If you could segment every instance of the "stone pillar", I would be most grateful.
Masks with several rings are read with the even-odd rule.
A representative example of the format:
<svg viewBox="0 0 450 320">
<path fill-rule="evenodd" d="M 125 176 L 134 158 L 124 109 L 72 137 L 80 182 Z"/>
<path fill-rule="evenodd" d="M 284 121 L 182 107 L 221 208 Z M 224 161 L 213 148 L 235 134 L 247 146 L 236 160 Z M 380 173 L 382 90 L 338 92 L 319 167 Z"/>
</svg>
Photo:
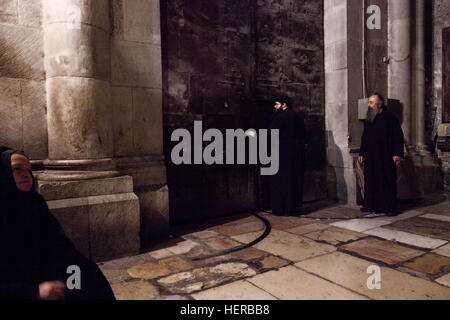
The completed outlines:
<svg viewBox="0 0 450 320">
<path fill-rule="evenodd" d="M 102 260 L 139 252 L 139 239 L 140 223 L 138 198 L 133 192 L 133 182 L 131 177 L 120 177 L 113 158 L 114 148 L 110 84 L 111 79 L 110 62 L 110 2 L 106 0 L 42 0 L 45 65 L 46 74 L 48 141 L 49 159 L 43 161 L 45 171 L 37 173 L 39 191 L 44 195 L 52 212 L 59 220 L 68 234 L 74 241 L 78 249 L 95 260 Z"/>
<path fill-rule="evenodd" d="M 392 99 L 396 99 L 400 100 L 403 109 L 401 122 L 404 135 L 407 144 L 411 144 L 411 65 L 411 43 L 410 35 L 411 19 L 410 15 L 411 5 L 410 0 L 390 0 L 388 3 L 388 50 L 390 58 L 388 72 L 388 97 Z"/>
<path fill-rule="evenodd" d="M 415 45 L 416 49 L 416 63 L 414 64 L 415 76 L 415 82 L 414 86 L 415 90 L 415 103 L 416 107 L 415 118 L 415 143 L 418 150 L 425 150 L 425 74 L 425 4 L 425 0 L 416 0 L 416 43 Z"/>
<path fill-rule="evenodd" d="M 325 119 L 327 135 L 328 185 L 329 197 L 337 198 L 339 202 L 351 205 L 356 205 L 358 192 L 355 171 L 357 153 L 353 152 L 352 144 L 359 147 L 359 143 L 363 125 L 358 119 L 358 99 L 363 98 L 362 85 L 363 81 L 362 74 L 362 2 L 358 0 L 326 0 L 324 4 L 325 71 Z"/>
</svg>

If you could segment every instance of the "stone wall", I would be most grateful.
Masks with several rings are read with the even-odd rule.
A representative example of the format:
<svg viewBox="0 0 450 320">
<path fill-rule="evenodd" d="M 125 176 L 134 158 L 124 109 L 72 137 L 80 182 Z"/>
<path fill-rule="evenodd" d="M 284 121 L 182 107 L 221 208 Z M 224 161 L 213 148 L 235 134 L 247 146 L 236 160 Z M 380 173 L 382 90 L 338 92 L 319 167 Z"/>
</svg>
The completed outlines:
<svg viewBox="0 0 450 320">
<path fill-rule="evenodd" d="M 2 121 L 0 127 L 0 145 L 7 145 L 17 149 L 22 149 L 32 159 L 42 159 L 47 157 L 46 93 L 45 88 L 45 80 L 41 7 L 41 0 L 0 0 L 0 117 Z"/>
<path fill-rule="evenodd" d="M 433 3 L 433 69 L 433 75 L 432 92 L 433 92 L 431 113 L 433 117 L 432 121 L 434 124 L 432 137 L 434 140 L 438 127 L 442 122 L 442 72 L 442 29 L 450 26 L 450 3 L 445 0 L 435 0 Z M 450 152 L 442 152 L 436 148 L 437 154 L 441 162 L 441 166 L 444 180 L 444 186 L 446 190 L 450 190 Z"/>
<path fill-rule="evenodd" d="M 163 32 L 167 37 L 163 40 L 164 134 L 164 149 L 168 171 L 168 183 L 171 196 L 171 218 L 176 222 L 230 214 L 254 208 L 258 199 L 268 201 L 266 179 L 260 178 L 257 168 L 250 166 L 173 166 L 170 161 L 170 152 L 173 145 L 170 141 L 171 131 L 180 127 L 192 130 L 193 120 L 202 120 L 204 131 L 208 128 L 262 128 L 267 126 L 272 112 L 273 97 L 281 93 L 288 95 L 294 100 L 294 109 L 305 114 L 307 129 L 307 170 L 305 182 L 305 201 L 326 197 L 325 182 L 325 151 L 323 85 L 323 52 L 322 1 L 245 0 L 241 1 L 177 0 L 167 2 L 162 10 Z"/>
</svg>

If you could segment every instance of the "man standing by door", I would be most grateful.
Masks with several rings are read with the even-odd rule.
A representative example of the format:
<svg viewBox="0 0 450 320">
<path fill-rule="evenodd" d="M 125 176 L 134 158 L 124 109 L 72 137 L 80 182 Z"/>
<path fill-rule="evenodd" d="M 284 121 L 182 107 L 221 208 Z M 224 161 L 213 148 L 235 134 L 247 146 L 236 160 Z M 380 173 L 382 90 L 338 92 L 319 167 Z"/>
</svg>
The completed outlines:
<svg viewBox="0 0 450 320">
<path fill-rule="evenodd" d="M 296 207 L 302 206 L 303 183 L 304 161 L 304 149 L 305 127 L 303 118 L 291 109 L 292 105 L 289 98 L 285 97 L 280 97 L 275 100 L 275 114 L 271 123 L 270 128 L 279 130 L 279 169 L 277 173 L 270 178 L 271 204 L 271 208 L 273 213 L 277 215 L 287 216 L 296 214 Z"/>
<path fill-rule="evenodd" d="M 367 118 L 364 124 L 364 129 L 361 141 L 360 153 L 358 159 L 360 163 L 364 163 L 364 202 L 361 211 L 383 213 L 392 216 L 398 213 L 397 201 L 396 174 L 396 165 L 403 156 L 404 139 L 402 130 L 398 120 L 386 107 L 384 103 L 384 97 L 377 93 L 369 97 L 368 106 Z"/>
</svg>

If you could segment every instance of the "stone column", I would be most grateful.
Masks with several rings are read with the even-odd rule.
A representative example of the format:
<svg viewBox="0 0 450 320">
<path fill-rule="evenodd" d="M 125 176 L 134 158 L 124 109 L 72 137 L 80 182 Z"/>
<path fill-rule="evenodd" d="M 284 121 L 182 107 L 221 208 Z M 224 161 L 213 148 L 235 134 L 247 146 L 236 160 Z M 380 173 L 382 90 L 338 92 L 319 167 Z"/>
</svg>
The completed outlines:
<svg viewBox="0 0 450 320">
<path fill-rule="evenodd" d="M 69 0 L 43 0 L 43 18 L 45 62 L 48 111 L 49 159 L 58 160 L 105 159 L 113 157 L 113 143 L 112 122 L 110 109 L 110 69 L 109 2 L 105 0 L 89 0 L 85 1 Z M 52 161 L 51 165 L 58 165 L 57 161 Z"/>
<path fill-rule="evenodd" d="M 416 34 L 416 62 L 414 66 L 415 72 L 415 105 L 416 103 L 415 134 L 416 139 L 415 143 L 418 150 L 425 150 L 425 127 L 424 123 L 425 119 L 425 35 L 425 25 L 425 0 L 416 0 L 416 28 L 415 26 Z"/>
<path fill-rule="evenodd" d="M 392 99 L 398 99 L 402 105 L 402 127 L 407 145 L 411 143 L 411 53 L 410 29 L 411 25 L 410 8 L 411 10 L 410 0 L 390 0 L 388 3 L 388 50 L 390 58 L 388 72 L 388 97 Z"/>
<path fill-rule="evenodd" d="M 139 252 L 140 242 L 139 235 L 140 227 L 139 202 L 137 197 L 133 192 L 133 179 L 128 176 L 120 176 L 113 158 L 114 148 L 110 82 L 111 78 L 110 63 L 110 0 L 42 0 L 43 26 L 46 80 L 48 140 L 49 159 L 43 161 L 45 171 L 36 173 L 39 191 L 45 198 L 51 210 L 80 251 L 97 261 Z"/>
</svg>

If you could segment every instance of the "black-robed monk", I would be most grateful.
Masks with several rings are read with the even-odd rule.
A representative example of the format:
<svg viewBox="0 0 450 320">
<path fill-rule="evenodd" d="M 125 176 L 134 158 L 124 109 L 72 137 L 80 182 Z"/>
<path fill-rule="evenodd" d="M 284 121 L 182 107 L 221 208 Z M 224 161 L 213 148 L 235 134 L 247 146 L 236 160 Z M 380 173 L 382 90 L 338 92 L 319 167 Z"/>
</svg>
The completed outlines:
<svg viewBox="0 0 450 320">
<path fill-rule="evenodd" d="M 0 147 L 0 296 L 0 300 L 26 300 L 41 299 L 56 300 L 60 299 L 75 300 L 110 300 L 115 299 L 114 295 L 109 284 L 97 265 L 78 252 L 71 241 L 66 236 L 59 223 L 50 212 L 45 201 L 42 196 L 35 192 L 35 182 L 28 159 L 22 154 L 5 147 Z M 67 269 L 71 264 L 79 267 L 81 271 L 81 289 L 67 290 L 66 281 L 69 276 Z"/>
<path fill-rule="evenodd" d="M 369 99 L 369 104 L 367 120 L 365 121 L 361 144 L 359 161 L 364 163 L 364 201 L 362 211 L 384 213 L 395 216 L 398 212 L 397 202 L 396 173 L 396 164 L 404 154 L 404 140 L 403 133 L 398 120 L 385 106 L 383 97 L 379 94 L 374 94 Z"/>
<path fill-rule="evenodd" d="M 270 197 L 271 209 L 274 214 L 284 216 L 296 214 L 296 207 L 301 207 L 302 203 L 304 167 L 304 149 L 305 127 L 303 118 L 290 108 L 291 104 L 289 98 L 285 97 L 281 97 L 276 99 L 274 107 L 276 111 L 271 123 L 270 129 L 279 129 L 279 169 L 277 173 L 270 177 Z"/>
</svg>

